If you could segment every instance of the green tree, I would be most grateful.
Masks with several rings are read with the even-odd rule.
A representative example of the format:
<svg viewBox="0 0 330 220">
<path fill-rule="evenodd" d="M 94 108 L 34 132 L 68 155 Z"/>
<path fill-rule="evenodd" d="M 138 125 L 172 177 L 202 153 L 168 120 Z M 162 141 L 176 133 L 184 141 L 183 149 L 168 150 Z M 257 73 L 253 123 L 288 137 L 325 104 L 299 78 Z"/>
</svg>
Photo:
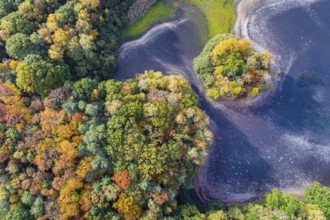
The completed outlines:
<svg viewBox="0 0 330 220">
<path fill-rule="evenodd" d="M 29 192 L 25 191 L 22 196 L 21 199 L 22 203 L 26 205 L 32 205 L 34 201 L 34 198 Z"/>
<path fill-rule="evenodd" d="M 67 80 L 71 78 L 68 67 L 66 65 L 59 63 L 53 63 L 49 61 L 45 60 L 39 55 L 35 54 L 31 54 L 26 57 L 24 61 L 20 62 L 17 68 L 17 83 L 18 87 L 24 91 L 32 93 L 35 92 L 43 96 L 46 96 L 50 90 L 59 87 L 63 85 L 65 80 Z"/>
<path fill-rule="evenodd" d="M 32 47 L 29 36 L 25 34 L 19 33 L 16 34 L 9 38 L 6 44 L 6 51 L 10 57 L 21 60 L 23 59 L 31 52 L 32 48 Z"/>
<path fill-rule="evenodd" d="M 2 0 L 0 3 L 0 18 L 4 17 L 5 16 L 12 11 L 16 9 L 17 9 L 16 5 L 14 0 Z"/>
<path fill-rule="evenodd" d="M 200 213 L 196 206 L 188 204 L 182 206 L 180 212 L 180 217 L 185 220 L 193 220 L 202 219 L 204 217 L 202 213 Z"/>
<path fill-rule="evenodd" d="M 249 204 L 247 207 L 246 215 L 246 219 L 249 220 L 271 219 L 277 219 L 281 218 L 284 219 L 288 219 L 288 217 L 282 212 L 277 210 L 273 210 L 269 208 L 265 207 L 261 205 L 253 204 Z"/>
<path fill-rule="evenodd" d="M 7 213 L 10 209 L 10 205 L 9 201 L 5 198 L 1 198 L 3 199 L 0 199 L 0 213 L 3 212 L 3 213 Z"/>
<path fill-rule="evenodd" d="M 98 87 L 98 83 L 96 80 L 88 78 L 84 78 L 74 83 L 72 93 L 74 97 L 75 98 L 79 100 L 88 100 L 90 97 L 94 89 L 95 89 Z"/>
<path fill-rule="evenodd" d="M 76 102 L 75 102 L 71 100 L 70 100 L 66 102 L 62 105 L 62 109 L 70 116 L 71 116 L 76 112 L 77 106 Z"/>
<path fill-rule="evenodd" d="M 17 141 L 21 136 L 21 134 L 14 128 L 10 128 L 6 131 L 6 135 L 7 137 L 12 139 L 13 140 Z"/>
<path fill-rule="evenodd" d="M 295 216 L 299 211 L 300 206 L 298 201 L 292 195 L 288 194 L 282 194 L 279 189 L 275 189 L 271 192 L 273 193 L 267 193 L 265 196 L 266 203 L 266 207 L 273 209 L 278 209 L 283 211 L 289 215 L 290 216 Z"/>
<path fill-rule="evenodd" d="M 20 62 L 16 70 L 17 72 L 17 74 L 16 83 L 19 88 L 25 92 L 32 93 L 34 93 L 36 88 L 35 81 L 35 73 L 31 66 L 26 62 Z"/>
<path fill-rule="evenodd" d="M 46 45 L 42 37 L 36 33 L 35 32 L 30 35 L 30 40 L 32 47 L 33 47 L 31 52 L 30 53 L 38 54 L 44 57 L 47 56 L 47 50 Z"/>
<path fill-rule="evenodd" d="M 39 196 L 39 198 L 38 196 L 31 207 L 30 213 L 35 217 L 35 218 L 40 217 L 44 214 L 44 202 L 43 198 Z"/>
<path fill-rule="evenodd" d="M 64 5 L 60 6 L 55 12 L 55 16 L 58 18 L 60 25 L 58 26 L 62 27 L 66 24 L 72 25 L 75 23 L 76 19 L 74 11 L 75 1 L 67 1 Z"/>
<path fill-rule="evenodd" d="M 33 220 L 33 218 L 30 214 L 28 210 L 21 208 L 17 208 L 15 209 L 11 209 L 4 218 L 4 220 Z"/>
<path fill-rule="evenodd" d="M 320 208 L 324 213 L 327 218 L 330 218 L 330 188 L 323 186 L 322 186 L 318 183 L 313 183 L 311 186 L 307 187 L 303 201 L 306 204 L 310 204 L 319 206 Z"/>
<path fill-rule="evenodd" d="M 99 107 L 98 103 L 90 103 L 92 104 L 87 104 L 85 109 L 85 113 L 90 116 L 95 117 L 98 115 L 100 107 Z"/>
<path fill-rule="evenodd" d="M 9 14 L 1 19 L 0 24 L 0 28 L 1 38 L 5 41 L 12 35 L 16 34 L 17 33 L 31 34 L 34 30 L 36 30 L 38 26 L 36 22 L 30 20 L 26 17 L 22 13 L 18 11 L 14 11 Z"/>
</svg>

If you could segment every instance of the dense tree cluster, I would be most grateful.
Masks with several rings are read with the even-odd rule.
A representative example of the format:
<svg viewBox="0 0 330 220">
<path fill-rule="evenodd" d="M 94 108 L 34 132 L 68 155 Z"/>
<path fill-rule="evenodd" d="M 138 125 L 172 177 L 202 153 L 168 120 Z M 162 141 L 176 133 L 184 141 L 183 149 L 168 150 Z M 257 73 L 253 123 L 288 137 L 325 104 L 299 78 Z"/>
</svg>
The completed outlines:
<svg viewBox="0 0 330 220">
<path fill-rule="evenodd" d="M 35 0 L 5 0 L 0 2 L 0 48 L 1 54 L 6 57 L 22 63 L 18 69 L 19 80 L 18 87 L 25 92 L 32 93 L 37 93 L 44 96 L 52 89 L 63 85 L 64 80 L 72 79 L 76 80 L 88 76 L 98 80 L 109 77 L 115 67 L 116 58 L 115 54 L 117 49 L 117 37 L 121 29 L 127 22 L 127 10 L 134 0 L 107 0 L 103 1 L 97 0 L 75 0 L 63 1 L 51 0 L 47 1 Z M 36 73 L 35 67 L 43 73 Z M 41 83 L 40 77 L 44 78 Z"/>
<path fill-rule="evenodd" d="M 36 96 L 25 96 L 12 84 L 4 82 L 5 78 L 0 84 L 0 213 L 7 219 L 68 219 L 72 218 L 105 219 L 117 219 L 121 217 L 125 219 L 156 219 L 175 212 L 177 207 L 176 196 L 181 186 L 189 186 L 196 169 L 206 154 L 207 147 L 212 138 L 212 134 L 208 129 L 208 119 L 198 107 L 197 99 L 188 82 L 179 76 L 164 76 L 158 72 L 151 71 L 124 82 L 110 80 L 99 83 L 95 80 L 86 78 L 51 91 L 43 100 Z"/>
<path fill-rule="evenodd" d="M 265 196 L 265 203 L 251 204 L 242 208 L 235 207 L 221 209 L 210 206 L 205 210 L 200 210 L 194 205 L 178 203 L 177 196 L 182 188 L 191 188 L 192 178 L 206 154 L 212 135 L 208 128 L 208 119 L 199 108 L 197 98 L 188 82 L 179 76 L 164 76 L 158 72 L 150 71 L 124 82 L 110 80 L 99 82 L 104 78 L 108 78 L 115 66 L 118 33 L 127 22 L 136 19 L 156 1 L 149 0 L 127 0 L 0 0 L 0 56 L 4 58 L 0 66 L 0 219 L 8 220 L 81 219 L 99 220 L 104 219 L 140 219 L 147 220 L 162 219 L 175 220 L 180 219 L 235 220 L 282 219 L 313 219 L 322 220 L 330 217 L 330 189 L 315 183 L 308 188 L 303 199 L 299 202 L 292 196 L 275 190 Z M 196 60 L 194 66 L 211 98 L 227 97 L 234 98 L 248 95 L 255 96 L 264 86 L 269 70 L 270 54 L 255 52 L 248 41 L 229 35 L 221 35 L 211 40 Z"/>
<path fill-rule="evenodd" d="M 330 217 L 330 189 L 319 184 L 314 184 L 307 188 L 304 198 L 300 201 L 288 194 L 283 194 L 277 190 L 265 195 L 265 202 L 239 207 L 225 207 L 220 209 L 212 204 L 201 209 L 192 204 L 177 203 L 177 195 L 181 189 L 189 186 L 197 167 L 203 159 L 212 136 L 208 128 L 208 120 L 197 106 L 197 99 L 188 82 L 179 76 L 164 76 L 158 72 L 149 71 L 125 82 L 110 80 L 99 83 L 93 79 L 85 78 L 73 83 L 67 82 L 65 86 L 53 90 L 43 99 L 39 96 L 24 96 L 16 86 L 11 83 L 11 68 L 16 66 L 12 62 L 9 68 L 2 67 L 2 79 L 0 87 L 0 214 L 5 220 L 54 219 L 147 219 L 230 220 L 289 219 L 324 220 Z"/>
<path fill-rule="evenodd" d="M 243 39 L 239 39 L 232 35 L 225 34 L 227 35 L 218 35 L 209 41 L 200 55 L 194 60 L 194 68 L 202 82 L 203 86 L 206 91 L 207 96 L 215 100 L 221 97 L 226 98 L 235 99 L 239 97 L 250 96 L 254 97 L 259 94 L 259 91 L 269 85 L 270 75 L 269 73 L 270 67 L 271 54 L 267 52 L 258 52 L 253 49 L 250 41 Z"/>
<path fill-rule="evenodd" d="M 200 207 L 198 208 L 194 205 L 190 204 L 186 204 L 180 207 L 180 212 L 176 215 L 179 219 L 190 220 L 273 220 L 277 219 L 290 220 L 324 220 L 329 219 L 329 207 L 330 209 L 329 198 L 330 188 L 320 186 L 317 182 L 306 188 L 304 199 L 298 201 L 293 195 L 281 193 L 278 189 L 274 189 L 272 192 L 265 195 L 264 202 L 254 203 L 256 204 L 251 203 L 245 206 L 237 207 L 239 206 L 231 206 L 227 208 L 219 209 L 213 206 Z"/>
</svg>

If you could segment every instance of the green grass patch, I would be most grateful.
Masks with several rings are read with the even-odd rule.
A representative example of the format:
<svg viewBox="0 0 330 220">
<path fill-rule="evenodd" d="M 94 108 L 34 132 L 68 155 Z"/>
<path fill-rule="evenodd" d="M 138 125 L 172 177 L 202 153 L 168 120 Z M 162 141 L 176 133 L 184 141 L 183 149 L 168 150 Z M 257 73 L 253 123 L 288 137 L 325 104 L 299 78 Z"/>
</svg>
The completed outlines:
<svg viewBox="0 0 330 220">
<path fill-rule="evenodd" d="M 230 33 L 232 29 L 233 23 L 235 19 L 234 8 L 235 0 L 189 0 L 189 2 L 193 4 L 199 8 L 204 14 L 208 22 L 209 38 L 215 37 L 213 36 L 224 33 Z"/>
<path fill-rule="evenodd" d="M 208 37 L 209 39 L 219 34 L 228 33 L 232 31 L 233 22 L 235 21 L 235 17 L 234 10 L 235 0 L 182 0 L 181 3 L 190 3 L 194 5 L 201 10 L 204 15 L 208 25 Z M 125 28 L 122 32 L 121 36 L 122 38 L 131 37 L 136 37 L 144 32 L 153 24 L 158 21 L 166 19 L 174 16 L 175 12 L 176 5 L 169 6 L 164 0 L 158 0 L 147 12 L 141 19 Z"/>
<path fill-rule="evenodd" d="M 175 9 L 172 7 L 167 5 L 163 0 L 159 0 L 152 6 L 150 8 L 147 12 L 141 19 L 130 25 L 123 30 L 121 35 L 123 38 L 128 37 L 136 37 L 141 34 L 148 29 L 148 27 L 158 21 L 172 17 L 175 13 Z"/>
</svg>

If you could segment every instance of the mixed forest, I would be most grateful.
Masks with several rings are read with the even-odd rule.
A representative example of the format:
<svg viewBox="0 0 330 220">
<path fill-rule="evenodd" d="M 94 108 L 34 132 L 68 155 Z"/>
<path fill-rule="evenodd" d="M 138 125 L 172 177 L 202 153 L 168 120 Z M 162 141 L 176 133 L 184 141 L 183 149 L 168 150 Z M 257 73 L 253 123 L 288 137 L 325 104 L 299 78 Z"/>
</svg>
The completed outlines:
<svg viewBox="0 0 330 220">
<path fill-rule="evenodd" d="M 137 74 L 135 78 L 124 81 L 113 80 L 111 74 L 116 66 L 116 55 L 123 28 L 136 21 L 157 1 L 103 0 L 0 0 L 0 55 L 2 59 L 0 66 L 0 220 L 89 219 L 93 220 L 114 219 L 174 219 L 242 220 L 275 219 L 311 219 L 320 220 L 330 218 L 330 189 L 315 183 L 306 189 L 304 198 L 300 200 L 289 194 L 282 194 L 278 189 L 265 195 L 264 201 L 243 206 L 225 205 L 219 202 L 200 203 L 189 199 L 185 195 L 192 187 L 194 175 L 205 157 L 213 136 L 209 128 L 209 119 L 199 107 L 198 99 L 190 84 L 183 77 L 152 71 Z M 260 53 L 253 50 L 249 42 L 230 35 L 220 35 L 210 41 L 195 63 L 196 70 L 210 97 L 216 99 L 223 96 L 234 98 L 245 96 L 256 96 L 263 87 L 261 77 L 268 74 L 271 56 L 267 53 Z"/>
<path fill-rule="evenodd" d="M 202 83 L 207 96 L 215 100 L 219 98 L 225 98 L 234 99 L 248 96 L 253 97 L 257 96 L 260 90 L 271 86 L 271 64 L 270 66 L 272 55 L 268 52 L 258 52 L 253 49 L 250 41 L 243 39 L 239 39 L 231 34 L 222 34 L 214 37 L 206 44 L 202 52 L 194 61 L 194 69 L 198 75 Z"/>
</svg>

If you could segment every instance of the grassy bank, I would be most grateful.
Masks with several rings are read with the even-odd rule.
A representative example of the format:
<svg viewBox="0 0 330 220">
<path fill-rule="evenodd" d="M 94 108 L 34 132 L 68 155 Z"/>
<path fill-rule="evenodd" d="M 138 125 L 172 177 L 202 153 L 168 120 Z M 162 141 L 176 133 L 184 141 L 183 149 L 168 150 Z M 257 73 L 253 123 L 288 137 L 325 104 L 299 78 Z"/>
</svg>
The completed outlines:
<svg viewBox="0 0 330 220">
<path fill-rule="evenodd" d="M 182 4 L 191 4 L 197 7 L 204 15 L 207 22 L 208 30 L 208 38 L 211 38 L 218 34 L 231 32 L 233 24 L 235 17 L 234 10 L 235 0 L 189 0 L 173 1 L 171 6 L 167 5 L 164 0 L 158 0 L 148 11 L 141 19 L 125 28 L 122 33 L 122 38 L 131 37 L 135 37 L 139 35 L 145 31 L 153 24 L 158 21 L 166 19 L 174 16 L 175 12 L 175 8 Z"/>
<path fill-rule="evenodd" d="M 204 14 L 207 20 L 208 24 L 209 34 L 209 38 L 211 38 L 218 34 L 231 32 L 234 20 L 235 20 L 234 8 L 235 0 L 207 0 L 209 1 L 203 0 L 188 0 L 185 2 L 189 2 L 193 4 L 199 8 Z"/>
<path fill-rule="evenodd" d="M 129 37 L 135 37 L 139 35 L 148 29 L 149 26 L 156 22 L 160 20 L 166 19 L 171 17 L 174 16 L 175 10 L 174 8 L 167 5 L 166 4 L 163 0 L 158 0 L 147 12 L 141 19 L 125 28 L 122 33 L 122 38 Z"/>
</svg>

